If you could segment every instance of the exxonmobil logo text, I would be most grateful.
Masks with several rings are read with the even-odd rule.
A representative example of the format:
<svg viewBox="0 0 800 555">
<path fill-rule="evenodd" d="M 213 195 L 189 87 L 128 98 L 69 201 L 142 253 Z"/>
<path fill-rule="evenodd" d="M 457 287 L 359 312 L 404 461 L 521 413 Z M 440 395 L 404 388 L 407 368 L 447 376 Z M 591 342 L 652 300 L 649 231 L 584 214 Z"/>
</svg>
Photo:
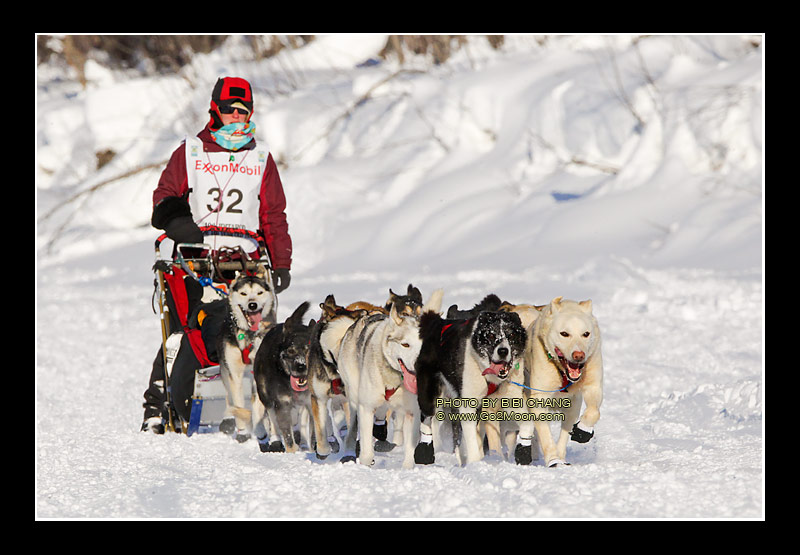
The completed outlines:
<svg viewBox="0 0 800 555">
<path fill-rule="evenodd" d="M 215 164 L 203 162 L 200 160 L 195 160 L 195 170 L 201 170 L 205 173 L 217 174 L 218 173 L 240 173 L 248 175 L 261 175 L 261 165 L 249 166 L 235 162 L 220 164 Z"/>
</svg>

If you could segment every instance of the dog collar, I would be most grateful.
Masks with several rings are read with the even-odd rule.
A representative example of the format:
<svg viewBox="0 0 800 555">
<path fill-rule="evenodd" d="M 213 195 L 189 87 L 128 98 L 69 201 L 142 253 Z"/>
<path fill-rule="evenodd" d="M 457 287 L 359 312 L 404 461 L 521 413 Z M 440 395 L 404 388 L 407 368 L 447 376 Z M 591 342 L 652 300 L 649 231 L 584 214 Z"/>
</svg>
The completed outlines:
<svg viewBox="0 0 800 555">
<path fill-rule="evenodd" d="M 496 391 L 499 386 L 499 385 L 489 381 L 486 381 L 488 389 L 487 395 L 490 395 Z M 487 373 L 491 373 L 490 369 L 487 368 L 482 374 L 484 377 Z"/>
<path fill-rule="evenodd" d="M 241 350 L 242 356 L 242 360 L 244 364 L 251 364 L 250 356 L 249 356 L 253 349 L 254 344 L 251 341 L 249 344 L 245 344 Z M 240 332 L 237 334 L 237 338 L 240 342 L 245 340 L 247 336 L 244 332 Z"/>
<path fill-rule="evenodd" d="M 491 395 L 493 393 L 498 389 L 500 384 L 496 384 L 492 382 L 487 381 L 488 392 L 487 395 Z M 482 373 L 482 376 L 486 376 L 488 374 L 493 374 L 497 375 L 496 370 L 493 370 L 490 365 L 490 368 L 486 368 Z M 514 371 L 518 370 L 520 365 L 519 361 L 516 361 L 513 369 Z M 511 370 L 506 378 L 500 378 L 505 381 L 511 374 Z"/>
</svg>

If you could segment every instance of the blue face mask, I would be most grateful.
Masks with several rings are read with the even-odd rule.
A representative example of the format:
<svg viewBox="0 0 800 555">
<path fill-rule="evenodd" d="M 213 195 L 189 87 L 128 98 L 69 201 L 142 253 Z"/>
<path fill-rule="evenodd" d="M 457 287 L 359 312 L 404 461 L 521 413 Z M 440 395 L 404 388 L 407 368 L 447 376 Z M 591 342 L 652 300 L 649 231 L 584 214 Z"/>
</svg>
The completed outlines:
<svg viewBox="0 0 800 555">
<path fill-rule="evenodd" d="M 235 151 L 240 149 L 252 140 L 255 134 L 255 124 L 251 122 L 246 123 L 233 123 L 226 125 L 211 133 L 216 143 L 226 149 Z"/>
</svg>

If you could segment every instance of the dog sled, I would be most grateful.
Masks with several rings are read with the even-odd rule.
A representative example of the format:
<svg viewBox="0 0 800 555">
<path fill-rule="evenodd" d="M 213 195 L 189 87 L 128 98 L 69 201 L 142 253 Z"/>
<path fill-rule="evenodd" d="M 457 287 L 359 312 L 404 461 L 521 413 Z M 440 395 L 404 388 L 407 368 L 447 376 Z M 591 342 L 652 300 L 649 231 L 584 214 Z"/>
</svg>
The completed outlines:
<svg viewBox="0 0 800 555">
<path fill-rule="evenodd" d="M 200 228 L 206 238 L 226 237 L 235 239 L 239 246 L 214 248 L 217 240 L 200 243 L 182 243 L 174 245 L 172 258 L 163 258 L 160 245 L 167 237 L 164 233 L 155 240 L 155 258 L 156 290 L 162 337 L 162 353 L 164 364 L 164 387 L 167 418 L 165 424 L 167 430 L 188 435 L 218 432 L 226 412 L 227 392 L 221 377 L 219 365 L 207 351 L 200 329 L 190 322 L 191 303 L 186 284 L 187 280 L 196 281 L 202 288 L 201 304 L 225 298 L 228 293 L 228 287 L 238 272 L 254 272 L 263 266 L 275 308 L 278 304 L 271 273 L 272 266 L 268 251 L 262 238 L 255 233 L 246 230 L 216 226 L 206 226 Z M 185 337 L 201 366 L 195 372 L 189 419 L 180 418 L 173 404 L 170 380 L 173 366 Z M 248 411 L 255 389 L 251 361 L 242 385 Z"/>
</svg>

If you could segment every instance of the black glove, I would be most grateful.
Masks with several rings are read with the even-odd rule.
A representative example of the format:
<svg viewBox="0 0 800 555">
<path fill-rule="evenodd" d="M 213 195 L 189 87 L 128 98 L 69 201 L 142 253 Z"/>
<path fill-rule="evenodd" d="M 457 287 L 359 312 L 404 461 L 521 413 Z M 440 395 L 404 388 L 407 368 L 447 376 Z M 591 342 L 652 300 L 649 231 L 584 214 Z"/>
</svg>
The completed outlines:
<svg viewBox="0 0 800 555">
<path fill-rule="evenodd" d="M 273 284 L 275 288 L 275 294 L 279 293 L 288 288 L 291 280 L 290 272 L 289 269 L 283 268 L 279 268 L 272 270 L 272 276 Z"/>
<path fill-rule="evenodd" d="M 189 204 L 186 200 L 180 197 L 167 197 L 154 206 L 151 218 L 151 223 L 155 228 L 164 230 L 169 238 L 176 243 L 203 243 L 203 234 L 194 222 Z"/>
<path fill-rule="evenodd" d="M 176 244 L 181 243 L 204 243 L 204 237 L 202 232 L 193 220 L 191 216 L 182 216 L 174 218 L 167 223 L 164 229 L 168 237 L 173 240 Z"/>
</svg>

